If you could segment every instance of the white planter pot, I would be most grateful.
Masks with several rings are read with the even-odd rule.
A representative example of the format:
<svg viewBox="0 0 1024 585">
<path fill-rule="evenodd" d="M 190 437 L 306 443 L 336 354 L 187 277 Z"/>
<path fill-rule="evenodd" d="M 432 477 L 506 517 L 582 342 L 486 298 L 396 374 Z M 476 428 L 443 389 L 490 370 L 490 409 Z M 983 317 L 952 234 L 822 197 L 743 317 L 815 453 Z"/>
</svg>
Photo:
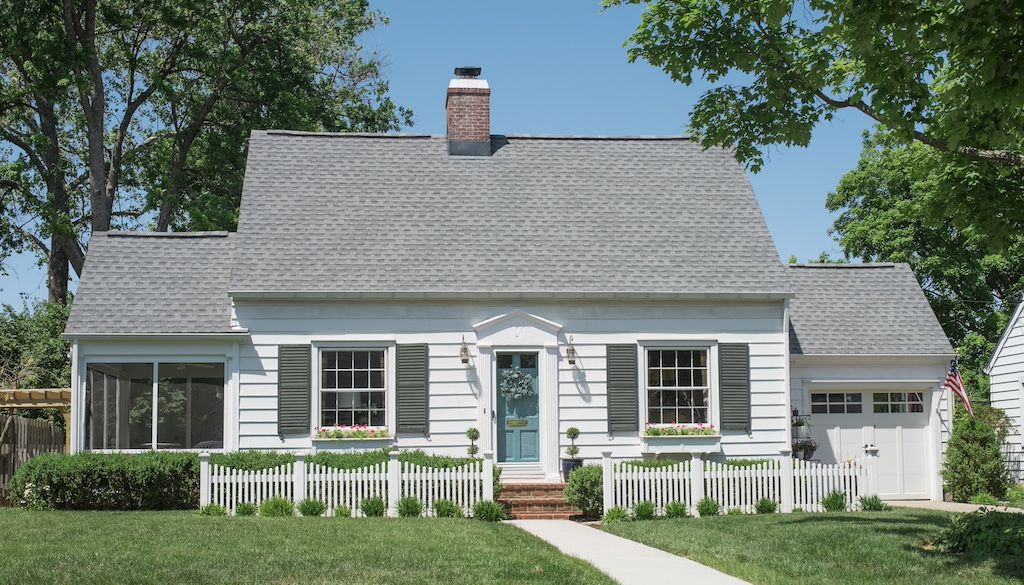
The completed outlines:
<svg viewBox="0 0 1024 585">
<path fill-rule="evenodd" d="M 715 453 L 721 451 L 721 435 L 688 435 L 666 436 L 650 436 L 642 435 L 642 452 L 652 454 L 691 453 Z"/>
<path fill-rule="evenodd" d="M 315 451 L 353 452 L 378 450 L 391 447 L 395 440 L 392 436 L 385 438 L 313 438 L 312 442 Z"/>
</svg>

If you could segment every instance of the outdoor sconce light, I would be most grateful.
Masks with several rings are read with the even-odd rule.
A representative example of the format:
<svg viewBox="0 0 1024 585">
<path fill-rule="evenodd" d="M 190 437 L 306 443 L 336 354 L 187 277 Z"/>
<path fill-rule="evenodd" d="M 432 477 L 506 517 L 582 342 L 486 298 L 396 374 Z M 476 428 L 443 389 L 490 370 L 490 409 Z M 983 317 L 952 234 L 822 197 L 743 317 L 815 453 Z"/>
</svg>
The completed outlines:
<svg viewBox="0 0 1024 585">
<path fill-rule="evenodd" d="M 459 357 L 463 365 L 467 365 L 470 360 L 470 356 L 468 347 L 463 336 L 461 345 L 459 351 Z"/>
<path fill-rule="evenodd" d="M 577 354 L 573 344 L 573 338 L 571 335 L 569 339 L 569 344 L 566 351 L 566 357 L 568 362 L 570 366 L 575 366 L 577 361 Z"/>
</svg>

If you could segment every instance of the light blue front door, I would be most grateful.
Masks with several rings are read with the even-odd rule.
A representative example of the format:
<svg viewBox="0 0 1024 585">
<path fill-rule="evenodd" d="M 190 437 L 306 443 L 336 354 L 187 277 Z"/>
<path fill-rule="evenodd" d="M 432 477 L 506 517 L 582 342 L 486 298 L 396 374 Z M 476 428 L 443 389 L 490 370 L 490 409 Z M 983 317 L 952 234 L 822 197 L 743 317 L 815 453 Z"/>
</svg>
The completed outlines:
<svg viewBox="0 0 1024 585">
<path fill-rule="evenodd" d="M 539 462 L 539 414 L 538 353 L 497 353 L 496 387 L 497 391 L 498 461 L 507 462 Z M 512 399 L 506 398 L 502 390 L 503 384 L 509 377 L 509 373 L 517 374 L 512 378 L 527 379 L 532 390 L 532 394 Z"/>
</svg>

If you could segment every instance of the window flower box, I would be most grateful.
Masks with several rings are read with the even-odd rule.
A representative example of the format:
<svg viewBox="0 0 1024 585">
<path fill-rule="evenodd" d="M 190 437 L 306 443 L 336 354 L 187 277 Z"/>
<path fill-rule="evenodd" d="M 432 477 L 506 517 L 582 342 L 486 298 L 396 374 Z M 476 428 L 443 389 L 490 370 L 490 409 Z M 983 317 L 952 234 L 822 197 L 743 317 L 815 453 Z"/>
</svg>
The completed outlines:
<svg viewBox="0 0 1024 585">
<path fill-rule="evenodd" d="M 313 438 L 313 443 L 317 450 L 375 450 L 390 446 L 394 438 L 387 428 L 381 427 L 355 426 L 318 427 L 316 434 Z"/>
<path fill-rule="evenodd" d="M 641 437 L 642 441 L 642 452 L 655 454 L 686 453 L 711 453 L 721 451 L 721 435 L 717 428 L 712 425 L 647 425 Z"/>
</svg>

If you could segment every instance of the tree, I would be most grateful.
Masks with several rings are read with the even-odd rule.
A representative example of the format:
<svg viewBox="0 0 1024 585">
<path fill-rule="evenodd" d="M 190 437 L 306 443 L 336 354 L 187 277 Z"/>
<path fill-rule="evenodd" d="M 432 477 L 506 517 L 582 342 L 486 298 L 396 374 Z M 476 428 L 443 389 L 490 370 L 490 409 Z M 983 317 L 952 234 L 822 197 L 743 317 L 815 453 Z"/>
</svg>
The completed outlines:
<svg viewBox="0 0 1024 585">
<path fill-rule="evenodd" d="M 971 497 L 984 492 L 1000 498 L 1004 496 L 1009 482 L 1001 450 L 1002 441 L 996 430 L 985 416 L 957 416 L 954 421 L 952 433 L 947 444 L 942 473 L 947 489 L 956 501 L 968 501 Z"/>
<path fill-rule="evenodd" d="M 84 242 L 91 232 L 148 224 L 157 229 L 229 229 L 235 226 L 247 137 L 252 129 L 281 127 L 290 129 L 387 131 L 411 123 L 411 113 L 390 101 L 377 57 L 363 54 L 356 38 L 385 20 L 362 0 L 254 0 L 240 3 L 221 0 L 65 0 L 62 4 L 38 0 L 0 4 L 0 126 L 0 149 L 6 146 L 0 166 L 0 256 L 30 248 L 48 258 L 50 299 L 61 301 L 67 298 L 68 263 L 80 275 L 85 255 Z"/>
<path fill-rule="evenodd" d="M 19 310 L 7 305 L 0 308 L 0 388 L 65 388 L 71 378 L 71 368 L 68 342 L 61 338 L 68 316 L 69 304 L 38 302 Z M 62 429 L 65 423 L 62 413 L 54 409 L 13 410 L 16 415 L 31 418 L 42 418 L 50 420 Z"/>
<path fill-rule="evenodd" d="M 854 0 L 811 0 L 807 2 L 772 0 L 656 0 L 649 2 L 638 27 L 627 43 L 630 60 L 643 59 L 667 72 L 675 80 L 689 85 L 698 73 L 715 86 L 699 99 L 690 118 L 690 129 L 704 145 L 734 148 L 738 157 L 755 171 L 762 165 L 764 147 L 777 144 L 807 146 L 816 125 L 832 119 L 841 109 L 866 115 L 900 144 L 915 142 L 963 161 L 981 161 L 1006 169 L 1024 169 L 1024 53 L 1024 6 L 1008 0 L 966 3 L 942 0 L 898 1 L 865 5 Z M 1024 227 L 1024 208 L 1019 197 L 1008 201 L 1002 192 L 987 192 L 971 200 L 982 208 L 999 208 L 1004 231 Z M 607 4 L 639 3 L 643 0 L 607 0 Z"/>
<path fill-rule="evenodd" d="M 1024 171 L 991 172 L 976 167 L 995 164 L 959 160 L 921 144 L 905 144 L 884 132 L 866 137 L 858 166 L 842 178 L 835 192 L 826 199 L 828 210 L 839 213 L 832 230 L 847 256 L 874 261 L 909 262 L 942 326 L 961 356 L 961 371 L 974 399 L 988 400 L 988 380 L 982 371 L 1024 290 L 1024 233 L 995 236 L 984 212 L 972 213 L 966 209 L 996 193 L 1017 191 L 1024 180 Z"/>
</svg>

